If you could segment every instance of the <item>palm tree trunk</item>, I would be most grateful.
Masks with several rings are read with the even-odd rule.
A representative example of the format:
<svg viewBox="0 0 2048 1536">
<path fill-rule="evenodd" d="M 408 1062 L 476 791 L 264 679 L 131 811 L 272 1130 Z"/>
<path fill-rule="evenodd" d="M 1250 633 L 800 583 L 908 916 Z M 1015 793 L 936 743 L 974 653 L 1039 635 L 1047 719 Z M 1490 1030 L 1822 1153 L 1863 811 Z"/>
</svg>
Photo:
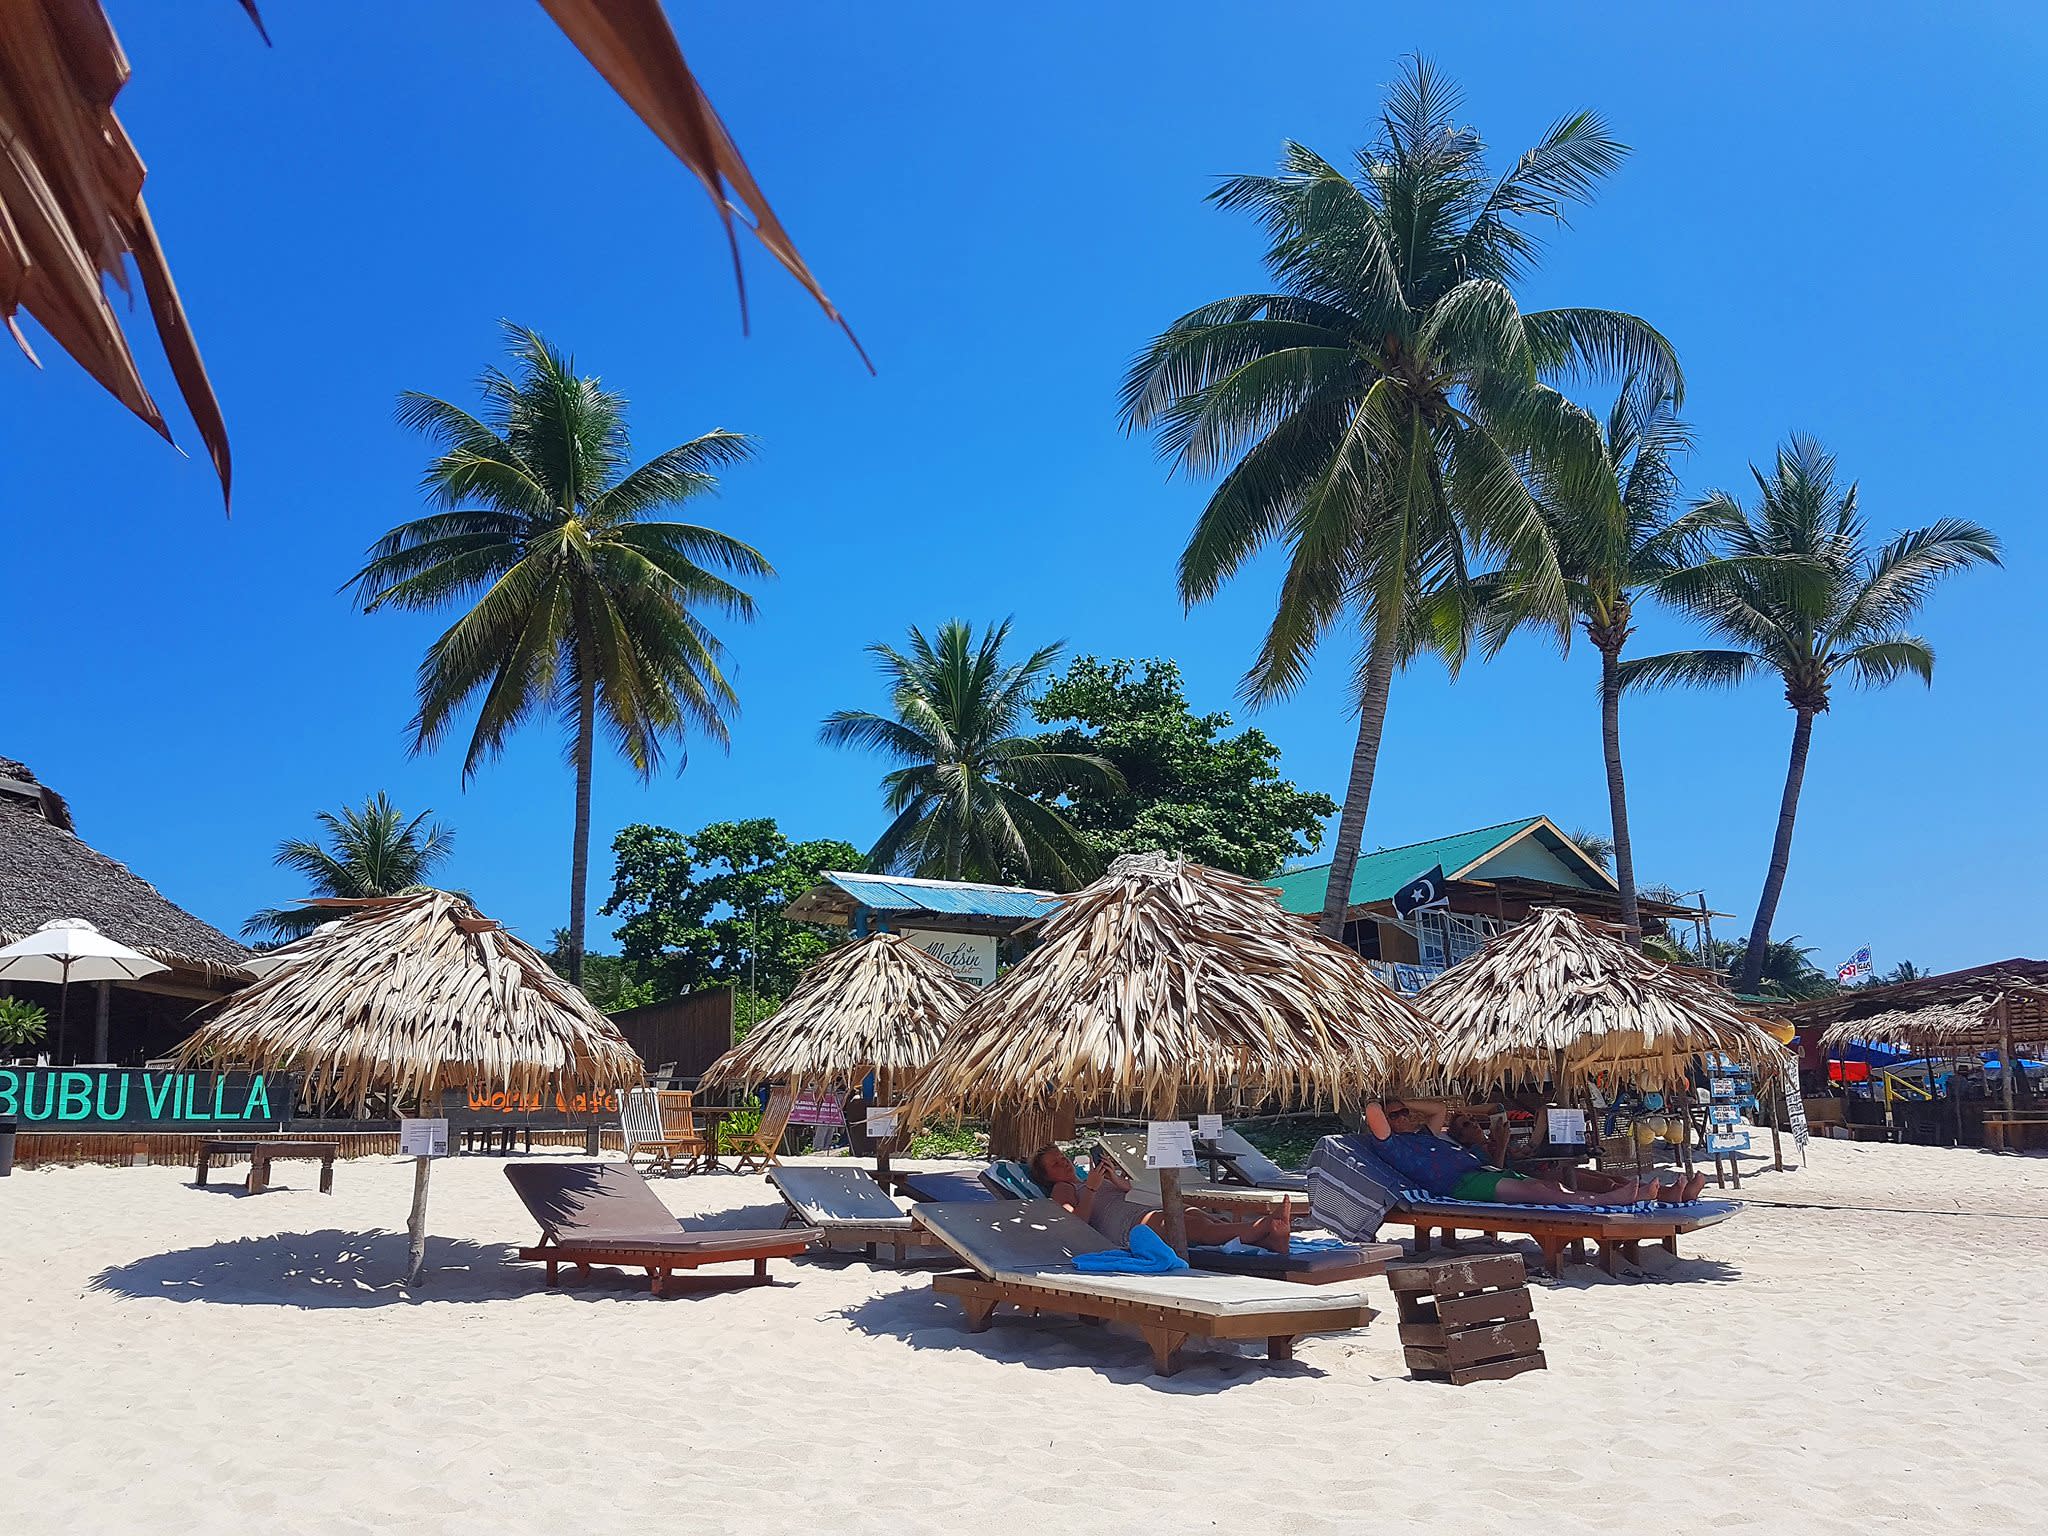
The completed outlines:
<svg viewBox="0 0 2048 1536">
<path fill-rule="evenodd" d="M 1802 709 L 1796 711 L 1796 724 L 1771 860 L 1736 987 L 1739 992 L 1755 993 L 1760 986 L 1771 930 L 1788 868 L 1795 820 L 1811 738 L 1813 711 Z"/>
<path fill-rule="evenodd" d="M 1375 776 L 1392 674 L 1395 666 L 1398 626 L 1391 615 L 1382 615 L 1377 619 L 1368 659 L 1357 741 L 1354 749 L 1348 786 L 1339 821 L 1320 926 L 1320 932 L 1341 942 L 1352 881 L 1360 848 Z"/>
<path fill-rule="evenodd" d="M 595 721 L 595 678 L 585 666 L 577 700 L 575 767 L 576 780 L 571 882 L 571 905 L 569 927 L 569 981 L 581 986 L 584 960 Z"/>
<path fill-rule="evenodd" d="M 1619 649 L 1601 648 L 1601 697 L 1603 747 L 1610 804 L 1611 831 L 1625 942 L 1640 947 L 1642 932 L 1635 881 L 1619 732 Z"/>
</svg>

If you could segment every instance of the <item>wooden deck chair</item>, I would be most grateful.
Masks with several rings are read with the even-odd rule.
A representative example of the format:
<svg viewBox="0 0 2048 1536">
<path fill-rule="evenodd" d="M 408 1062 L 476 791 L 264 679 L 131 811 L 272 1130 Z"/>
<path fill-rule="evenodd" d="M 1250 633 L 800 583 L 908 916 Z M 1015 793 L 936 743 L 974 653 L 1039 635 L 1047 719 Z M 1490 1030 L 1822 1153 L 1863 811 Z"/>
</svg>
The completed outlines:
<svg viewBox="0 0 2048 1536">
<path fill-rule="evenodd" d="M 718 1288 L 769 1283 L 767 1260 L 800 1256 L 818 1237 L 808 1226 L 775 1230 L 691 1230 L 683 1228 L 637 1171 L 614 1164 L 548 1161 L 506 1166 L 505 1175 L 543 1232 L 540 1243 L 517 1250 L 520 1260 L 545 1264 L 548 1285 L 557 1284 L 559 1268 L 567 1264 L 587 1279 L 594 1265 L 642 1268 L 648 1273 L 652 1292 L 658 1296 L 676 1288 L 673 1273 L 713 1264 L 752 1263 L 752 1276 L 705 1277 L 698 1285 Z"/>
<path fill-rule="evenodd" d="M 1192 1170 L 1179 1181 L 1185 1203 L 1250 1216 L 1273 1214 L 1284 1196 L 1297 1192 L 1290 1190 L 1265 1190 L 1236 1183 L 1220 1183 L 1192 1176 Z M 1158 1208 L 1163 1200 L 1158 1170 L 1145 1167 L 1146 1136 L 1123 1133 L 1105 1133 L 1096 1139 L 1132 1183 L 1129 1198 L 1142 1205 Z M 1306 1199 L 1295 1199 L 1296 1224 L 1307 1218 Z"/>
<path fill-rule="evenodd" d="M 773 1087 L 755 1132 L 730 1137 L 725 1150 L 736 1157 L 734 1172 L 766 1171 L 770 1167 L 780 1166 L 779 1146 L 788 1127 L 795 1100 L 795 1090 L 791 1084 L 780 1084 Z"/>
<path fill-rule="evenodd" d="M 1306 1173 L 1294 1173 L 1281 1168 L 1234 1129 L 1225 1126 L 1220 1136 L 1206 1144 L 1207 1149 L 1232 1177 L 1253 1188 L 1278 1192 L 1305 1195 L 1307 1191 Z"/>
<path fill-rule="evenodd" d="M 621 1127 L 629 1166 L 637 1165 L 638 1158 L 645 1154 L 651 1167 L 674 1173 L 695 1171 L 709 1148 L 695 1130 L 694 1119 L 689 1115 L 690 1093 L 644 1088 L 629 1090 L 621 1095 Z M 686 1160 L 679 1170 L 676 1165 L 679 1158 Z M 680 1106 L 669 1102 L 680 1099 Z"/>
<path fill-rule="evenodd" d="M 970 1267 L 971 1273 L 935 1275 L 933 1292 L 959 1300 L 971 1332 L 984 1331 L 997 1307 L 1007 1303 L 1033 1316 L 1048 1312 L 1135 1325 L 1151 1347 L 1155 1370 L 1166 1376 L 1178 1369 L 1180 1348 L 1189 1337 L 1265 1341 L 1268 1360 L 1287 1361 L 1300 1336 L 1363 1328 L 1376 1314 L 1358 1287 L 1298 1285 L 1281 1280 L 1189 1270 L 1167 1275 L 1087 1273 L 1072 1262 L 1075 1255 L 1114 1247 L 1106 1238 L 1050 1200 L 920 1205 L 911 1216 Z"/>
</svg>

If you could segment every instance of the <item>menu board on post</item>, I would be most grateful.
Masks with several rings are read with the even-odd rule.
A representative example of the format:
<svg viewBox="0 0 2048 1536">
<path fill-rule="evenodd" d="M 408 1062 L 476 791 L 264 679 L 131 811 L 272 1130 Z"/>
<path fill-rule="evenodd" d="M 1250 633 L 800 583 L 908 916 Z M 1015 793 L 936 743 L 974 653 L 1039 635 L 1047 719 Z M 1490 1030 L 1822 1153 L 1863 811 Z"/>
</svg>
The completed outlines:
<svg viewBox="0 0 2048 1536">
<path fill-rule="evenodd" d="M 442 1158 L 448 1156 L 449 1140 L 449 1121 L 444 1118 L 404 1118 L 399 1121 L 400 1156 L 432 1158 Z"/>
<path fill-rule="evenodd" d="M 1784 1059 L 1782 1079 L 1782 1096 L 1786 1109 L 1786 1119 L 1797 1146 L 1803 1149 L 1807 1146 L 1810 1134 L 1801 1088 L 1797 1059 L 1788 1053 Z"/>
<path fill-rule="evenodd" d="M 878 1141 L 894 1137 L 897 1132 L 898 1110 L 894 1108 L 869 1108 L 866 1113 L 865 1126 L 868 1136 Z"/>
<path fill-rule="evenodd" d="M 1196 1135 L 1199 1140 L 1214 1142 L 1223 1134 L 1223 1122 L 1221 1114 L 1202 1114 L 1197 1116 Z"/>
<path fill-rule="evenodd" d="M 1548 1109 L 1546 1131 L 1548 1143 L 1554 1145 L 1585 1145 L 1587 1141 L 1587 1121 L 1585 1111 L 1580 1109 L 1565 1109 L 1553 1107 Z"/>
<path fill-rule="evenodd" d="M 1196 1163 L 1193 1129 L 1188 1122 L 1180 1120 L 1156 1120 L 1148 1123 L 1147 1145 L 1145 1166 L 1150 1169 L 1194 1167 Z"/>
</svg>

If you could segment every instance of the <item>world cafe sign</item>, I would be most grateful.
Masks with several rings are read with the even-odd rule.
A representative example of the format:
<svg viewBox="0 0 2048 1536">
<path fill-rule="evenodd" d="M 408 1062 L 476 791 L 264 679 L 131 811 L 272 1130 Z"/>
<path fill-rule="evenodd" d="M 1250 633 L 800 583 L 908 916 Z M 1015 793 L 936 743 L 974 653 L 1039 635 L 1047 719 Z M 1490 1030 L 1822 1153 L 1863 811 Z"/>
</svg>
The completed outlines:
<svg viewBox="0 0 2048 1536">
<path fill-rule="evenodd" d="M 54 1067 L 50 1068 L 0 1068 L 0 1122 L 15 1121 L 19 1129 L 58 1129 L 77 1132 L 126 1129 L 189 1130 L 218 1126 L 250 1131 L 281 1129 L 291 1117 L 297 1096 L 297 1078 L 292 1074 Z"/>
</svg>

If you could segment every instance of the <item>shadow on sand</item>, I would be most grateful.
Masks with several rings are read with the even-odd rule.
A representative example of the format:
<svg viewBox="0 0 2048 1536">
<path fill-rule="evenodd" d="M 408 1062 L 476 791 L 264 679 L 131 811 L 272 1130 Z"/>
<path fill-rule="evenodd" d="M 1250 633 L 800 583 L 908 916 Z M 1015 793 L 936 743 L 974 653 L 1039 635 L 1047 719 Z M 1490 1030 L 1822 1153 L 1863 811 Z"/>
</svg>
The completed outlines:
<svg viewBox="0 0 2048 1536">
<path fill-rule="evenodd" d="M 429 1236 L 423 1282 L 412 1289 L 400 1283 L 407 1256 L 404 1233 L 324 1230 L 227 1241 L 150 1256 L 103 1270 L 92 1278 L 88 1288 L 126 1299 L 150 1298 L 214 1304 L 338 1308 L 501 1301 L 546 1293 L 590 1300 L 620 1300 L 667 1304 L 732 1288 L 729 1284 L 687 1289 L 678 1277 L 669 1296 L 653 1297 L 644 1273 L 597 1266 L 588 1281 L 570 1279 L 550 1292 L 538 1266 L 511 1263 L 514 1246 Z"/>
<path fill-rule="evenodd" d="M 1037 1370 L 1088 1370 L 1110 1381 L 1142 1385 L 1173 1395 L 1202 1396 L 1275 1376 L 1317 1380 L 1329 1374 L 1299 1360 L 1277 1364 L 1264 1361 L 1262 1343 L 1241 1348 L 1228 1341 L 1190 1340 L 1183 1350 L 1179 1373 L 1169 1378 L 1153 1372 L 1150 1348 L 1136 1331 L 1114 1324 L 1096 1324 L 1050 1314 L 1029 1317 L 1008 1307 L 998 1311 L 986 1332 L 969 1333 L 960 1308 L 922 1284 L 861 1301 L 836 1313 L 857 1330 L 872 1337 L 895 1339 L 917 1350 L 963 1351 Z"/>
</svg>

